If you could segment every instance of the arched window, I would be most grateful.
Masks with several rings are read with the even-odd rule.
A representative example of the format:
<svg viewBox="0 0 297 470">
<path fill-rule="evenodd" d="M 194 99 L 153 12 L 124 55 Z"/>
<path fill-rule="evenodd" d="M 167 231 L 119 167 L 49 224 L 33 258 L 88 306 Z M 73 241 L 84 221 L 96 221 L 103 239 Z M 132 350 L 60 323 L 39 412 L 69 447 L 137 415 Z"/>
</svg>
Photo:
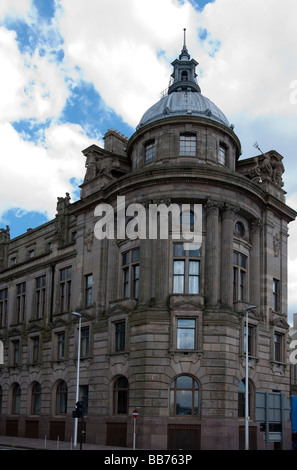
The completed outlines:
<svg viewBox="0 0 297 470">
<path fill-rule="evenodd" d="M 188 79 L 188 72 L 186 71 L 182 71 L 181 76 L 181 80 L 183 81 L 187 81 Z"/>
<path fill-rule="evenodd" d="M 113 404 L 114 414 L 127 414 L 128 412 L 128 388 L 129 390 L 128 380 L 123 376 L 121 376 L 115 381 L 113 391 Z"/>
<path fill-rule="evenodd" d="M 67 385 L 65 381 L 60 381 L 57 387 L 56 394 L 56 414 L 65 414 L 67 411 L 67 399 L 68 389 Z"/>
<path fill-rule="evenodd" d="M 37 382 L 36 382 L 33 384 L 32 391 L 31 410 L 31 414 L 38 415 L 41 413 L 41 387 L 39 383 Z"/>
<path fill-rule="evenodd" d="M 21 389 L 19 384 L 17 383 L 16 382 L 13 386 L 12 391 L 12 414 L 20 414 L 20 410 L 21 394 Z"/>
<path fill-rule="evenodd" d="M 198 416 L 198 384 L 196 380 L 190 376 L 185 375 L 181 375 L 174 379 L 171 384 L 170 393 L 170 415 L 187 415 Z"/>
</svg>

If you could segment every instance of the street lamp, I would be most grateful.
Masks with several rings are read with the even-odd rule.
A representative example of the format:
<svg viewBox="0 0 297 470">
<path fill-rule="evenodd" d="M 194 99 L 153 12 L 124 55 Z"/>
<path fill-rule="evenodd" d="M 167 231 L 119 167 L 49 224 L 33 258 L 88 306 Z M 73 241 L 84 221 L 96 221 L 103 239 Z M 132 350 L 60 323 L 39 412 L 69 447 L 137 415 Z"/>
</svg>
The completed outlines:
<svg viewBox="0 0 297 470">
<path fill-rule="evenodd" d="M 72 312 L 72 314 L 78 316 L 79 318 L 78 340 L 78 345 L 77 364 L 77 368 L 76 389 L 76 397 L 75 402 L 76 404 L 79 400 L 79 381 L 80 361 L 80 353 L 81 333 L 81 319 L 82 315 L 80 313 L 76 312 Z M 77 437 L 78 421 L 78 417 L 74 417 L 74 447 L 78 446 L 77 445 Z"/>
<path fill-rule="evenodd" d="M 246 370 L 245 379 L 245 450 L 249 450 L 249 411 L 248 390 L 248 311 L 256 308 L 256 306 L 252 305 L 245 307 L 246 324 L 245 325 L 245 366 Z"/>
</svg>

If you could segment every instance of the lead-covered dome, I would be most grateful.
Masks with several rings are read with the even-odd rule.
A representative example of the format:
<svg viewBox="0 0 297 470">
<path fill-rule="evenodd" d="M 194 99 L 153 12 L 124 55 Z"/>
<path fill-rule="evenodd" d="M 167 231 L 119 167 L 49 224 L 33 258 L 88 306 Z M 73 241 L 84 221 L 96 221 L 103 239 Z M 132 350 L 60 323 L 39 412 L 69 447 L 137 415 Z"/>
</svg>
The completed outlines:
<svg viewBox="0 0 297 470">
<path fill-rule="evenodd" d="M 224 113 L 210 100 L 199 92 L 192 91 L 180 90 L 171 93 L 165 96 L 145 112 L 139 123 L 138 128 L 145 125 L 170 116 L 174 116 L 183 115 L 204 117 L 220 123 L 228 127 L 230 127 L 228 120 Z"/>
<path fill-rule="evenodd" d="M 184 44 L 179 58 L 171 62 L 174 69 L 171 78 L 171 83 L 168 89 L 168 93 L 159 101 L 146 111 L 140 121 L 137 129 L 147 124 L 172 116 L 190 116 L 188 115 L 203 117 L 220 123 L 230 128 L 228 120 L 222 111 L 210 100 L 201 94 L 201 91 L 197 81 L 197 75 L 195 70 L 198 63 L 193 59 L 191 59 L 186 46 L 186 38 L 184 29 Z"/>
</svg>

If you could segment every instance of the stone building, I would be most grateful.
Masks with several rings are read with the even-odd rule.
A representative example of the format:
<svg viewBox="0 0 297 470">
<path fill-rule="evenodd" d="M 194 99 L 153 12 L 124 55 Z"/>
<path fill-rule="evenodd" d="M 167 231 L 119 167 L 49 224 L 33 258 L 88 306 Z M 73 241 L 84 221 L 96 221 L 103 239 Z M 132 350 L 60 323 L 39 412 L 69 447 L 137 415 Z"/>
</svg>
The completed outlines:
<svg viewBox="0 0 297 470">
<path fill-rule="evenodd" d="M 245 355 L 244 351 L 245 309 L 249 304 L 257 307 L 249 313 L 248 345 L 249 361 L 250 448 L 265 448 L 264 436 L 255 418 L 255 397 L 257 391 L 278 391 L 290 397 L 290 385 L 287 312 L 287 257 L 288 223 L 295 219 L 295 212 L 286 205 L 282 179 L 284 169 L 282 156 L 274 150 L 246 159 L 240 159 L 241 145 L 232 125 L 218 107 L 201 93 L 196 74 L 197 61 L 190 58 L 185 42 L 180 55 L 172 64 L 173 72 L 167 93 L 144 114 L 134 134 L 128 139 L 114 130 L 109 130 L 104 137 L 104 149 L 94 144 L 83 151 L 86 162 L 86 171 L 79 201 L 72 203 L 68 194 L 58 199 L 55 219 L 14 239 L 10 238 L 9 227 L 0 231 L 0 340 L 5 354 L 0 369 L 1 412 L 0 417 L 0 434 L 70 440 L 74 434 L 72 412 L 75 406 L 78 347 L 78 317 L 71 312 L 81 313 L 81 340 L 79 397 L 85 404 L 84 422 L 87 442 L 131 447 L 133 435 L 132 409 L 138 408 L 136 447 L 147 449 L 241 449 L 244 444 Z M 193 233 L 199 227 L 201 242 L 193 244 L 176 231 L 177 219 Z M 290 423 L 286 423 L 285 446 L 290 447 Z M 155 212 L 154 227 L 149 227 L 151 207 Z M 163 228 L 168 227 L 167 236 L 160 236 Z"/>
</svg>

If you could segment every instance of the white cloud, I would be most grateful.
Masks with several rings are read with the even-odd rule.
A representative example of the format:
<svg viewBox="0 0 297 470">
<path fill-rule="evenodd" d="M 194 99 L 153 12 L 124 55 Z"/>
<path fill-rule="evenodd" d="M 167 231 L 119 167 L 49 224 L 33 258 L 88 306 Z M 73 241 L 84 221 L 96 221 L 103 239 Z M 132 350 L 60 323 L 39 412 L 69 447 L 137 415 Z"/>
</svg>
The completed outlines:
<svg viewBox="0 0 297 470">
<path fill-rule="evenodd" d="M 3 73 L 0 74 L 0 122 L 5 122 L 33 117 L 40 120 L 44 120 L 51 117 L 59 115 L 64 105 L 68 95 L 68 91 L 61 72 L 56 64 L 50 61 L 45 57 L 40 57 L 37 52 L 32 57 L 27 54 L 24 56 L 19 52 L 16 41 L 16 35 L 13 31 L 9 31 L 2 27 L 0 30 L 0 60 Z"/>
<path fill-rule="evenodd" d="M 31 6 L 31 0 L 1 0 L 0 5 L 0 17 L 5 17 L 3 16 L 8 15 L 12 17 L 26 17 L 30 10 Z"/>
<path fill-rule="evenodd" d="M 81 152 L 85 148 L 91 144 L 89 140 L 78 125 L 52 125 L 45 131 L 45 147 L 29 142 L 25 142 L 10 124 L 0 124 L 0 152 L 2 156 L 0 162 L 0 174 L 2 175 L 0 189 L 0 214 L 12 207 L 20 207 L 25 210 L 33 210 L 47 213 L 50 218 L 55 215 L 57 196 L 64 196 L 66 192 L 73 192 L 69 181 L 71 177 L 83 178 L 84 172 L 85 158 Z"/>
<path fill-rule="evenodd" d="M 214 59 L 205 57 L 203 86 L 216 102 L 220 103 L 226 113 L 232 113 L 247 110 L 251 116 L 270 114 L 295 114 L 296 110 L 291 105 L 289 99 L 290 92 L 289 87 L 292 80 L 297 79 L 297 64 L 295 59 L 296 51 L 297 32 L 296 28 L 297 2 L 293 0 L 285 0 L 281 3 L 277 0 L 229 0 L 218 0 L 214 3 L 208 4 L 200 16 L 204 26 L 210 32 L 212 36 L 220 40 L 221 46 Z"/>
<path fill-rule="evenodd" d="M 64 15 L 61 19 L 61 31 L 65 41 L 64 48 L 67 59 L 74 65 L 81 66 L 85 78 L 93 83 L 107 104 L 132 125 L 137 125 L 143 113 L 160 98 L 160 94 L 168 85 L 171 72 L 171 67 L 162 55 L 158 58 L 157 51 L 163 49 L 167 55 L 175 54 L 175 49 L 182 49 L 183 35 L 183 29 L 187 24 L 191 24 L 192 34 L 196 35 L 196 11 L 187 3 L 181 5 L 175 0 L 127 0 L 123 1 L 115 0 L 86 0 L 82 2 L 74 2 L 70 0 L 62 0 L 61 4 L 64 10 Z"/>
</svg>

